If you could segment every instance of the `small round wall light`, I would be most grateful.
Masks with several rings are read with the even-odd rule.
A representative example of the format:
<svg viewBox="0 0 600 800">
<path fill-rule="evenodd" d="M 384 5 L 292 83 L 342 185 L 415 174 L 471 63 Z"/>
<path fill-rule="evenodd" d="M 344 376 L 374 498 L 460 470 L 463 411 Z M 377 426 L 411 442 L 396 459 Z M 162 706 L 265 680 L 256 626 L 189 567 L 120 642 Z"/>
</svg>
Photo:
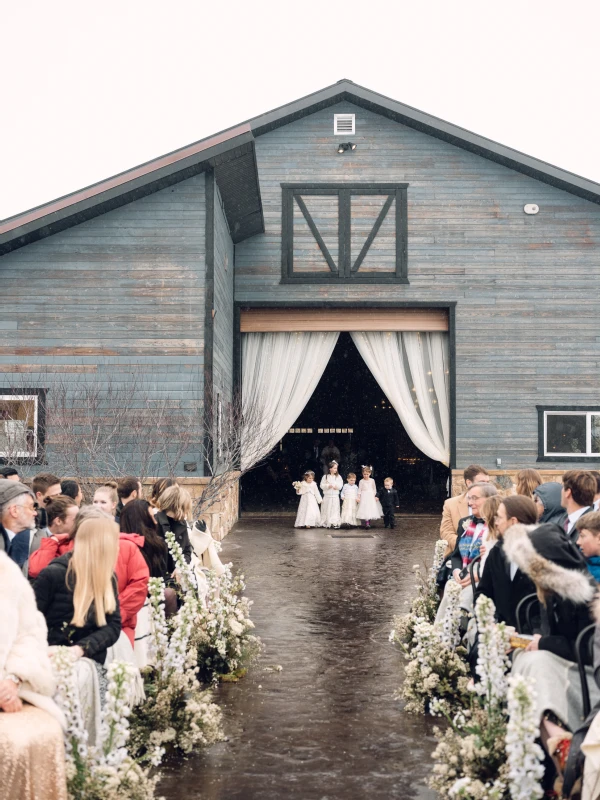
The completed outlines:
<svg viewBox="0 0 600 800">
<path fill-rule="evenodd" d="M 345 143 L 340 143 L 337 147 L 337 151 L 340 155 L 347 152 L 356 150 L 357 144 L 350 142 Z"/>
<path fill-rule="evenodd" d="M 524 206 L 524 213 L 530 215 L 534 215 L 538 214 L 539 210 L 539 206 L 536 204 L 527 204 L 525 205 Z"/>
</svg>

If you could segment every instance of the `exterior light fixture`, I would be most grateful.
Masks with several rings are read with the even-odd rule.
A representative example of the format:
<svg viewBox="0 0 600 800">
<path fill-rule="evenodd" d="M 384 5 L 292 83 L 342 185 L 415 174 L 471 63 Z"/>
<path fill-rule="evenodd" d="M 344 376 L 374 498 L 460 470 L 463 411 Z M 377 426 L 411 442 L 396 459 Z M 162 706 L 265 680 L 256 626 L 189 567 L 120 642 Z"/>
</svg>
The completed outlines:
<svg viewBox="0 0 600 800">
<path fill-rule="evenodd" d="M 351 142 L 345 143 L 340 143 L 337 148 L 337 152 L 340 154 L 350 151 L 354 151 L 356 149 L 357 145 Z"/>
</svg>

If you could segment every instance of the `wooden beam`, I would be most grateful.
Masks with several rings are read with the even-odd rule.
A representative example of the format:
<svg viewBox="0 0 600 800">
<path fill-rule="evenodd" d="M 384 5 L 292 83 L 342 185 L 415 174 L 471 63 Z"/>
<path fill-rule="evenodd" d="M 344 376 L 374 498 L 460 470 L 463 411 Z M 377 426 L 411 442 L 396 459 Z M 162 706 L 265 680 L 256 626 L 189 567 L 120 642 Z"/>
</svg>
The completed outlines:
<svg viewBox="0 0 600 800">
<path fill-rule="evenodd" d="M 448 331 L 448 313 L 446 309 L 408 308 L 389 309 L 383 308 L 328 309 L 316 308 L 276 308 L 253 308 L 240 310 L 240 329 L 241 333 L 258 332 L 323 331 Z"/>
</svg>

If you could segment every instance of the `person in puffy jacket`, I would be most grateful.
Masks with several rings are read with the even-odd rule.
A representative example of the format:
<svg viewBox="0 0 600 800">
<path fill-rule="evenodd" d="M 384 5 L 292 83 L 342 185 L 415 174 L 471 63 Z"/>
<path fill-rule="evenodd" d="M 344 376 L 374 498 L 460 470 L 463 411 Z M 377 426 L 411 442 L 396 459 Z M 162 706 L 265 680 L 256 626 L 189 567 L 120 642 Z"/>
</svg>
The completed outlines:
<svg viewBox="0 0 600 800">
<path fill-rule="evenodd" d="M 136 534 L 128 534 L 120 533 L 118 541 L 118 555 L 115 569 L 118 585 L 121 625 L 133 648 L 138 613 L 144 604 L 148 592 L 149 570 L 141 551 L 144 545 L 144 537 Z M 114 521 L 111 517 L 97 507 L 83 507 L 77 516 L 73 534 L 65 536 L 53 536 L 43 539 L 39 550 L 32 554 L 29 563 L 29 579 L 37 578 L 43 570 L 56 559 L 72 551 L 80 527 L 85 520 L 96 519 Z"/>
<path fill-rule="evenodd" d="M 48 643 L 52 646 L 67 646 L 71 648 L 75 659 L 85 656 L 101 664 L 105 661 L 108 648 L 115 644 L 121 632 L 121 619 L 114 570 L 119 550 L 119 531 L 115 522 L 106 518 L 89 518 L 80 524 L 77 536 L 70 551 L 56 559 L 39 574 L 34 586 L 37 606 L 44 616 L 48 629 Z"/>
</svg>

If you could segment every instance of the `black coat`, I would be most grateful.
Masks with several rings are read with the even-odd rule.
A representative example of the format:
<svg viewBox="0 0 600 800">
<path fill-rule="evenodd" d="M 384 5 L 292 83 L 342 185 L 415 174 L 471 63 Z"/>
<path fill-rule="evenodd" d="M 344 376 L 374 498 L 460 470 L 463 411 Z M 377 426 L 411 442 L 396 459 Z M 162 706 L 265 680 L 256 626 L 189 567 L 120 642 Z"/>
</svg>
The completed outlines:
<svg viewBox="0 0 600 800">
<path fill-rule="evenodd" d="M 512 581 L 510 577 L 510 563 L 505 555 L 502 541 L 498 541 L 488 554 L 480 581 L 477 587 L 475 595 L 475 603 L 480 595 L 488 596 L 495 604 L 497 621 L 516 627 L 516 608 L 521 599 L 536 591 L 533 581 L 518 569 Z"/>
<path fill-rule="evenodd" d="M 383 509 L 386 510 L 392 510 L 399 506 L 399 500 L 397 490 L 393 487 L 389 490 L 383 487 L 378 490 L 377 494 Z"/>
<path fill-rule="evenodd" d="M 546 606 L 541 606 L 541 631 L 542 637 L 539 641 L 539 649 L 548 651 L 570 661 L 576 661 L 575 643 L 578 635 L 586 627 L 594 622 L 588 604 L 575 604 L 556 595 L 551 595 L 546 602 Z M 589 654 L 589 648 L 585 648 L 584 659 L 590 665 L 592 660 Z"/>
<path fill-rule="evenodd" d="M 189 537 L 187 523 L 184 519 L 182 522 L 169 517 L 164 511 L 160 511 L 156 514 L 155 519 L 159 535 L 164 539 L 168 530 L 172 531 L 176 540 L 182 549 L 184 558 L 187 563 L 191 563 L 192 547 Z M 174 566 L 169 551 L 169 561 L 168 570 L 172 573 Z"/>
<path fill-rule="evenodd" d="M 85 656 L 103 664 L 106 658 L 108 648 L 115 644 L 121 632 L 121 619 L 118 598 L 118 587 L 116 577 L 113 577 L 116 607 L 114 612 L 106 615 L 106 625 L 99 627 L 96 623 L 92 607 L 85 625 L 79 629 L 71 624 L 74 612 L 73 590 L 67 587 L 66 578 L 68 565 L 73 553 L 69 552 L 51 561 L 50 565 L 41 571 L 34 584 L 34 590 L 38 608 L 45 617 L 48 629 L 48 645 L 61 645 L 65 646 L 78 645 L 83 648 Z"/>
</svg>

